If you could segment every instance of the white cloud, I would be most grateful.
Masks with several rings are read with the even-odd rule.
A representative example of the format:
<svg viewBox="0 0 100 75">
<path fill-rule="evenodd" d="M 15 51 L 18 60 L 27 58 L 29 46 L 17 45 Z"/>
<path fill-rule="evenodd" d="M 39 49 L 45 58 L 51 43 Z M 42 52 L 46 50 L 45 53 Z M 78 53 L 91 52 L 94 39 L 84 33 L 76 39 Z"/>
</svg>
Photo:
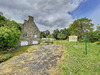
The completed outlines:
<svg viewBox="0 0 100 75">
<path fill-rule="evenodd" d="M 70 12 L 76 9 L 81 2 L 85 0 L 0 0 L 0 11 L 2 11 L 3 12 L 5 16 L 18 22 L 21 22 L 22 23 L 24 19 L 25 19 L 29 18 L 27 16 L 29 15 L 34 16 L 36 24 L 37 24 L 40 30 L 44 30 L 49 29 L 51 32 L 54 29 L 58 28 L 58 29 L 66 27 L 68 27 L 70 23 L 72 23 L 73 20 L 71 15 L 68 14 L 68 12 Z M 41 28 L 42 27 L 44 28 Z"/>
</svg>

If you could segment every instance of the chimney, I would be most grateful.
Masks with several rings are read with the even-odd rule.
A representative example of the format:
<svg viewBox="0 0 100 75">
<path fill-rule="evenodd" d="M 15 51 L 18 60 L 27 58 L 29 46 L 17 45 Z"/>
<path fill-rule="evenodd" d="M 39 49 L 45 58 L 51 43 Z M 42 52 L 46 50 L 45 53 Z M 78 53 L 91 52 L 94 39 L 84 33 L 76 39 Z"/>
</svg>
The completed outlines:
<svg viewBox="0 0 100 75">
<path fill-rule="evenodd" d="M 33 23 L 34 19 L 32 16 L 27 16 L 29 17 L 29 21 L 32 21 Z"/>
<path fill-rule="evenodd" d="M 28 22 L 26 21 L 28 20 L 24 20 L 24 23 Z"/>
</svg>

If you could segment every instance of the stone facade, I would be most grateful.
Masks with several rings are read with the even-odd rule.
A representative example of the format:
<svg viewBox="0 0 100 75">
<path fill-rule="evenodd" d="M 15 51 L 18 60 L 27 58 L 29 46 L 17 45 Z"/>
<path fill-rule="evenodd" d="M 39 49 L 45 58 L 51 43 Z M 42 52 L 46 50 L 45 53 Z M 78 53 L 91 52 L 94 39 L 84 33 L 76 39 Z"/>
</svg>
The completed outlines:
<svg viewBox="0 0 100 75">
<path fill-rule="evenodd" d="M 28 20 L 24 20 L 24 25 L 23 23 L 21 27 L 22 27 L 21 37 L 20 35 L 19 45 L 22 46 L 26 45 L 39 44 L 40 42 L 40 32 L 38 28 L 35 24 L 34 22 L 34 18 L 31 16 L 30 15 Z"/>
</svg>

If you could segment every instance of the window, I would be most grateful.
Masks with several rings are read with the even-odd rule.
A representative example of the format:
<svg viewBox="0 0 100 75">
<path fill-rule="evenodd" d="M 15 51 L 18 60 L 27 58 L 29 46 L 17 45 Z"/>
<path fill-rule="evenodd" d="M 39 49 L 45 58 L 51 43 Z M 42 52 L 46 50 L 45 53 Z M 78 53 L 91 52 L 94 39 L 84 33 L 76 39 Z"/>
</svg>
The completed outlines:
<svg viewBox="0 0 100 75">
<path fill-rule="evenodd" d="M 37 36 L 38 35 L 34 35 L 35 39 Z"/>
<path fill-rule="evenodd" d="M 23 34 L 24 37 L 28 35 L 27 34 Z"/>
</svg>

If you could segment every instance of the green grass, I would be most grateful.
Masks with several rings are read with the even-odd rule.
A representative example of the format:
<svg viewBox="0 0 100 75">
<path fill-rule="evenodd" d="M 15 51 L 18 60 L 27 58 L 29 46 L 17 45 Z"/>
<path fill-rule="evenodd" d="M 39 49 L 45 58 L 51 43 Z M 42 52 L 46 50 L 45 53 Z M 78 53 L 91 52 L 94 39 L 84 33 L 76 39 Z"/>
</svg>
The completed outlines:
<svg viewBox="0 0 100 75">
<path fill-rule="evenodd" d="M 21 47 L 17 47 L 14 49 L 10 51 L 0 51 L 0 63 L 1 63 L 13 57 L 14 56 L 18 55 L 22 53 L 28 49 L 30 47 L 28 46 L 25 46 Z"/>
<path fill-rule="evenodd" d="M 81 43 L 77 42 L 79 43 L 70 42 L 63 40 L 65 41 L 55 41 L 54 43 L 60 44 L 64 44 L 66 47 L 64 55 L 63 53 L 64 59 L 62 62 L 64 63 L 61 65 L 62 72 L 62 75 L 100 75 L 100 45 L 99 45 L 92 43 L 87 43 L 87 56 L 85 53 L 85 46 L 84 42 Z"/>
</svg>

